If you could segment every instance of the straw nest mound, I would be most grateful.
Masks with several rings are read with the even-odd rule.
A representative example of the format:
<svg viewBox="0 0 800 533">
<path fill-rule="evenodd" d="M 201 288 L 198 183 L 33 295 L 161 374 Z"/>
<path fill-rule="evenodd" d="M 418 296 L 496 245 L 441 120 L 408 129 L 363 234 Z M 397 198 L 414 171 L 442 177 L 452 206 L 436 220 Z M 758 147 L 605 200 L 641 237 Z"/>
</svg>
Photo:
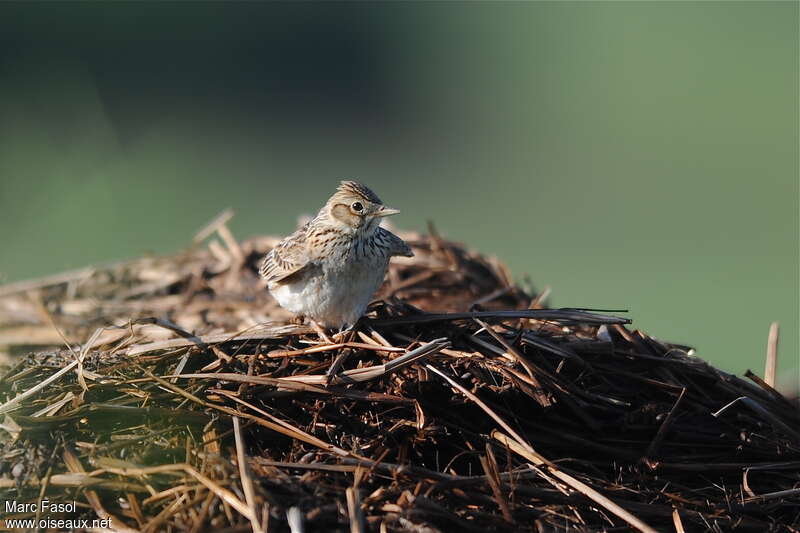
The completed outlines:
<svg viewBox="0 0 800 533">
<path fill-rule="evenodd" d="M 291 324 L 256 277 L 257 262 L 276 240 L 262 237 L 237 244 L 221 219 L 209 226 L 192 249 L 175 257 L 142 259 L 0 288 L 0 348 L 12 362 L 0 381 L 3 441 L 0 445 L 0 493 L 17 504 L 76 500 L 78 510 L 61 513 L 29 507 L 5 508 L 1 518 L 52 520 L 107 519 L 110 529 L 122 531 L 479 531 L 798 531 L 800 527 L 800 418 L 797 407 L 752 373 L 749 381 L 725 373 L 688 354 L 687 349 L 627 328 L 628 319 L 577 309 L 544 309 L 542 298 L 515 287 L 503 265 L 433 236 L 405 235 L 417 255 L 396 261 L 367 317 L 352 331 L 326 339 L 309 327 Z"/>
</svg>

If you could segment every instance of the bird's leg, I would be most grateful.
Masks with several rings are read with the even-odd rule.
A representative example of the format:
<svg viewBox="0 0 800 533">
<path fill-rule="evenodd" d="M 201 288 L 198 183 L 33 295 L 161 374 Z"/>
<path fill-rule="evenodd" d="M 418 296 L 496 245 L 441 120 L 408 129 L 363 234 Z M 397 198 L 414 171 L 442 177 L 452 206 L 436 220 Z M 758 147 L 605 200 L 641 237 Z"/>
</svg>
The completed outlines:
<svg viewBox="0 0 800 533">
<path fill-rule="evenodd" d="M 332 362 L 331 365 L 326 373 L 326 385 L 330 384 L 330 381 L 341 368 L 343 364 L 352 351 L 350 348 L 344 347 L 339 353 Z M 340 331 L 333 336 L 335 341 L 344 343 L 353 341 L 355 337 L 355 324 Z"/>
<path fill-rule="evenodd" d="M 354 340 L 357 327 L 360 323 L 360 318 L 353 324 L 348 326 L 341 329 L 336 333 L 332 335 L 332 339 L 336 342 L 348 342 L 348 340 Z M 346 339 L 349 335 L 350 339 Z"/>
<path fill-rule="evenodd" d="M 352 350 L 346 347 L 341 349 L 341 350 L 338 354 L 333 360 L 325 376 L 325 384 L 328 385 L 331 381 L 337 372 L 338 373 L 347 358 L 350 354 Z"/>
<path fill-rule="evenodd" d="M 312 319 L 308 319 L 311 326 L 316 332 L 320 338 L 324 340 L 327 344 L 333 344 L 333 342 L 329 336 L 328 336 L 323 327 L 320 326 L 316 321 Z"/>
<path fill-rule="evenodd" d="M 302 315 L 294 315 L 290 321 L 291 324 L 298 325 L 303 325 L 305 321 L 305 317 Z"/>
</svg>

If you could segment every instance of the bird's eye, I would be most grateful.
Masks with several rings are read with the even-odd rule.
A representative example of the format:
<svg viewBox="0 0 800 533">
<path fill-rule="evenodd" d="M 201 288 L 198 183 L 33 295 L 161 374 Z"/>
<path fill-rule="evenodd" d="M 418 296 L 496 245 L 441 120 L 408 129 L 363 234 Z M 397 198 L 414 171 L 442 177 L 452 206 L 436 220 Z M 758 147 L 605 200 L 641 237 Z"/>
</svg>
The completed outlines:
<svg viewBox="0 0 800 533">
<path fill-rule="evenodd" d="M 353 210 L 357 212 L 361 212 L 363 210 L 363 206 L 362 203 L 358 202 L 354 202 L 351 206 Z"/>
</svg>

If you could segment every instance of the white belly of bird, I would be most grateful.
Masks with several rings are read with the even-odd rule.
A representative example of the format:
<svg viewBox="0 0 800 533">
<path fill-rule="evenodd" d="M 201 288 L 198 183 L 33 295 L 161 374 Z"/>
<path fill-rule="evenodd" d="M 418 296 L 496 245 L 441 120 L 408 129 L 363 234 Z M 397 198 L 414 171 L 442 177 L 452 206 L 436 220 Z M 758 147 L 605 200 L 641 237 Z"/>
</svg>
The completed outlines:
<svg viewBox="0 0 800 533">
<path fill-rule="evenodd" d="M 383 281 L 388 260 L 376 260 L 371 261 L 343 262 L 332 261 L 327 264 L 319 266 L 295 281 L 270 288 L 271 292 L 281 306 L 296 314 L 305 316 L 314 320 L 322 326 L 333 328 L 342 328 L 354 324 L 363 314 L 372 297 Z"/>
</svg>

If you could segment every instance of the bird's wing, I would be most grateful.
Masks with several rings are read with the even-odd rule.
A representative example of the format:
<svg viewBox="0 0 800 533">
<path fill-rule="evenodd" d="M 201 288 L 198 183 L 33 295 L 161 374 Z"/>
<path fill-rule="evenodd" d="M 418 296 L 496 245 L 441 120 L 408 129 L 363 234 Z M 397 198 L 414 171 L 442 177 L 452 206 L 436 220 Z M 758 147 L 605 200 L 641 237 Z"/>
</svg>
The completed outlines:
<svg viewBox="0 0 800 533">
<path fill-rule="evenodd" d="M 311 263 L 306 244 L 306 235 L 309 225 L 307 224 L 277 244 L 265 257 L 259 269 L 259 273 L 270 285 L 281 281 L 299 272 Z"/>
<path fill-rule="evenodd" d="M 401 256 L 410 257 L 414 256 L 414 253 L 406 242 L 398 236 L 379 226 L 378 230 L 382 233 L 381 237 L 384 242 L 388 243 L 389 256 Z"/>
</svg>

